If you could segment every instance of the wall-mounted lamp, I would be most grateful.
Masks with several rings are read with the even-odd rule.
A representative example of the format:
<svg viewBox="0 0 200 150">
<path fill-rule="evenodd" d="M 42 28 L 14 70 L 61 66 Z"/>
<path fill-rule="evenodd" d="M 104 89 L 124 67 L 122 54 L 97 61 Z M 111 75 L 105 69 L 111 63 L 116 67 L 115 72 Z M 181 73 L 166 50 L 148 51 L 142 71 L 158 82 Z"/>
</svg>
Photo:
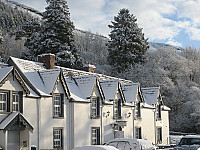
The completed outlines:
<svg viewBox="0 0 200 150">
<path fill-rule="evenodd" d="M 105 115 L 106 118 L 110 115 L 110 111 L 107 111 Z"/>
<path fill-rule="evenodd" d="M 127 113 L 127 117 L 128 119 L 131 115 L 131 112 Z"/>
</svg>

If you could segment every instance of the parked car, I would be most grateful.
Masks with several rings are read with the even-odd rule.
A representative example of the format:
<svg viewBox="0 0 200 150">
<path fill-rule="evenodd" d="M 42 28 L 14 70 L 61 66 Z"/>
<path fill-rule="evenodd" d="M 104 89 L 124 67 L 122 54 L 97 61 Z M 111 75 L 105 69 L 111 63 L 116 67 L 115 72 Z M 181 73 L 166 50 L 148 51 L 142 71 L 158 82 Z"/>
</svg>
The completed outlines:
<svg viewBox="0 0 200 150">
<path fill-rule="evenodd" d="M 114 146 L 115 147 L 119 149 L 120 150 L 154 150 L 156 149 L 149 141 L 144 139 L 128 138 L 116 138 L 118 139 L 114 139 L 106 143 L 106 145 Z"/>
<path fill-rule="evenodd" d="M 200 136 L 192 135 L 193 136 L 189 135 L 191 136 L 186 136 L 182 137 L 182 138 L 177 147 L 174 148 L 174 150 L 200 150 Z"/>
<path fill-rule="evenodd" d="M 151 142 L 146 139 L 137 139 L 138 143 L 139 141 L 140 149 L 143 150 L 156 150 L 156 148 Z"/>
<path fill-rule="evenodd" d="M 72 150 L 118 150 L 118 149 L 112 146 L 102 145 L 94 145 L 90 146 L 86 146 L 76 147 Z"/>
</svg>

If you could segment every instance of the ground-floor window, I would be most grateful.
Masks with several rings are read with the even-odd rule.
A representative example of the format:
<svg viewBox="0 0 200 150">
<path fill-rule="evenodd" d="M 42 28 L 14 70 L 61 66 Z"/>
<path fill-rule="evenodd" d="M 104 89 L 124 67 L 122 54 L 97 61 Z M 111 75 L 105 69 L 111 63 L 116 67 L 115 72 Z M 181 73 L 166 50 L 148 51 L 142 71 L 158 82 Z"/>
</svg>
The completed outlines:
<svg viewBox="0 0 200 150">
<path fill-rule="evenodd" d="M 53 131 L 53 141 L 54 143 L 53 144 L 54 148 L 60 149 L 58 148 L 63 149 L 62 143 L 63 144 L 62 132 L 62 128 L 54 128 Z"/>
<path fill-rule="evenodd" d="M 135 138 L 140 139 L 142 139 L 141 128 L 142 127 L 136 127 L 135 130 Z"/>
<path fill-rule="evenodd" d="M 161 144 L 162 142 L 162 129 L 163 128 L 159 127 L 157 129 L 157 144 Z"/>
<path fill-rule="evenodd" d="M 92 127 L 92 137 L 91 135 L 92 139 L 92 145 L 100 145 L 100 128 L 98 127 Z"/>
</svg>

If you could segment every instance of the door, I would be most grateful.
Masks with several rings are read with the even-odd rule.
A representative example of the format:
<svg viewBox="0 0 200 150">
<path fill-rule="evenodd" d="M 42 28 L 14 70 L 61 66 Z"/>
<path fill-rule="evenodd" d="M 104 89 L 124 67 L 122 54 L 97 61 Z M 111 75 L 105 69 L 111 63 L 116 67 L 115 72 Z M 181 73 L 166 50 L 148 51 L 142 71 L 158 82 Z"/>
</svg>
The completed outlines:
<svg viewBox="0 0 200 150">
<path fill-rule="evenodd" d="M 10 150 L 19 150 L 20 148 L 20 132 L 18 131 L 8 131 L 8 142 L 7 149 Z"/>
</svg>

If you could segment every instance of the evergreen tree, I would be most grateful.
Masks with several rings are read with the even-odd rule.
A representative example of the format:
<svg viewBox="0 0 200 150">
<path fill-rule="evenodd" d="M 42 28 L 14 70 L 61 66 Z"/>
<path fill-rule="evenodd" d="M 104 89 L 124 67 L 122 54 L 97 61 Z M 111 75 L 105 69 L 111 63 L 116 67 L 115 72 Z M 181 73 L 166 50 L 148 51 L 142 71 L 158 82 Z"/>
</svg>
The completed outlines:
<svg viewBox="0 0 200 150">
<path fill-rule="evenodd" d="M 48 5 L 45 9 L 47 10 L 43 13 L 43 22 L 41 27 L 40 38 L 40 42 L 41 44 L 36 54 L 48 53 L 52 53 L 56 55 L 56 64 L 62 66 L 74 68 L 79 68 L 82 66 L 82 62 L 79 56 L 76 48 L 74 42 L 74 37 L 73 32 L 74 28 L 75 28 L 73 24 L 70 20 L 70 15 L 68 6 L 66 0 L 46 0 Z"/>
<path fill-rule="evenodd" d="M 144 34 L 142 32 L 142 28 L 139 28 L 136 22 L 137 21 L 136 17 L 132 14 L 130 14 L 128 9 L 121 9 L 117 16 L 114 17 L 114 21 L 111 21 L 112 25 L 108 25 L 110 29 L 111 27 L 111 32 L 109 35 L 110 39 L 108 42 L 108 49 L 109 53 L 108 60 L 109 64 L 113 67 L 113 70 L 121 73 L 122 72 L 130 66 L 142 61 L 143 57 L 142 57 L 147 50 L 148 48 L 148 44 L 147 39 L 144 38 Z"/>
</svg>

